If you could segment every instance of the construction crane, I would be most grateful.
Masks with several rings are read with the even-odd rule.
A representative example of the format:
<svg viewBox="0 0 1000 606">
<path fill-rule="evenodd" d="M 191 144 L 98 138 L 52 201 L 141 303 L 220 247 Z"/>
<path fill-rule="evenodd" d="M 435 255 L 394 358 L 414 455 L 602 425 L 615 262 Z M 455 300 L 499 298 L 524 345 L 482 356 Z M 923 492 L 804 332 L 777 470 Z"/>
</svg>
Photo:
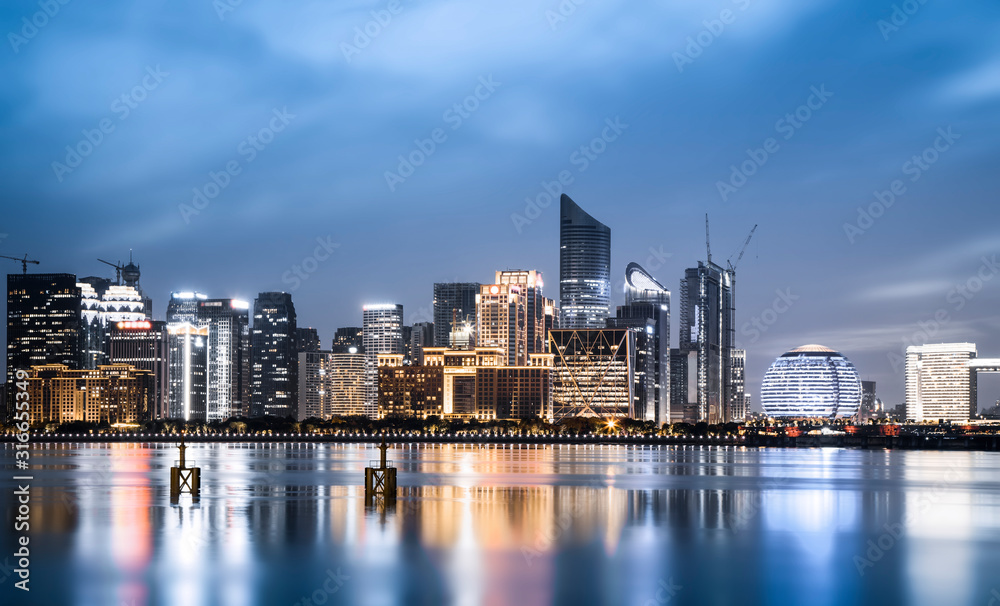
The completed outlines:
<svg viewBox="0 0 1000 606">
<path fill-rule="evenodd" d="M 743 256 L 745 252 L 758 225 L 756 223 L 751 230 L 744 243 L 738 255 L 735 263 L 730 262 L 731 258 L 727 262 L 728 268 L 731 273 L 735 274 L 736 268 Z"/>
<path fill-rule="evenodd" d="M 121 285 L 121 273 L 124 267 L 120 262 L 116 263 L 112 263 L 98 258 L 98 261 L 115 268 L 116 272 L 116 285 Z"/>
<path fill-rule="evenodd" d="M 28 259 L 26 253 L 23 258 L 0 255 L 0 257 L 17 261 L 22 263 L 23 274 L 27 274 L 27 264 L 30 263 L 38 265 L 40 261 Z"/>
</svg>

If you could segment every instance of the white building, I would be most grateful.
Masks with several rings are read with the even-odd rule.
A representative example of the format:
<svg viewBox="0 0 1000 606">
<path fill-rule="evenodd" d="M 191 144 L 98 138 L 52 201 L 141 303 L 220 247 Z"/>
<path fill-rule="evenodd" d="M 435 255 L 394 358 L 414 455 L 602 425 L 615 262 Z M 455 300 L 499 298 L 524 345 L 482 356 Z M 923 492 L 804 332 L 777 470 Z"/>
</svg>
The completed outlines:
<svg viewBox="0 0 1000 606">
<path fill-rule="evenodd" d="M 328 420 L 331 416 L 365 415 L 365 355 L 358 352 L 356 348 L 350 348 L 354 351 L 340 352 L 321 351 L 315 352 L 298 352 L 298 420 L 314 417 Z"/>
<path fill-rule="evenodd" d="M 378 413 L 378 354 L 405 354 L 402 334 L 403 320 L 403 306 L 399 304 L 370 304 L 363 306 L 363 342 L 365 353 L 365 389 L 364 414 L 374 419 Z"/>
<path fill-rule="evenodd" d="M 976 383 L 976 373 L 970 366 L 970 362 L 977 357 L 976 345 L 972 343 L 947 343 L 907 347 L 905 368 L 906 418 L 917 422 L 943 420 L 955 422 L 968 421 L 977 411 Z"/>
</svg>

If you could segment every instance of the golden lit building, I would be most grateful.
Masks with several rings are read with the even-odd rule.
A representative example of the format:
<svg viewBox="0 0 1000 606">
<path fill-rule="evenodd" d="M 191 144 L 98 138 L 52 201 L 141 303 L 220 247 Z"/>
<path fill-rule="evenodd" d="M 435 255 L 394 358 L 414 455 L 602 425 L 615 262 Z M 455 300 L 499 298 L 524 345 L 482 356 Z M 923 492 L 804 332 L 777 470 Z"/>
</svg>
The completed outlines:
<svg viewBox="0 0 1000 606">
<path fill-rule="evenodd" d="M 558 421 L 566 417 L 582 416 L 587 417 L 614 418 L 625 417 L 634 418 L 635 338 L 633 331 L 625 328 L 606 328 L 602 329 L 557 329 L 549 332 L 549 347 L 554 356 L 553 385 L 554 419 Z"/>
<path fill-rule="evenodd" d="M 470 350 L 458 350 L 428 347 L 424 349 L 425 364 L 421 366 L 403 366 L 401 355 L 379 355 L 379 416 L 394 415 L 425 417 L 435 415 L 450 418 L 485 420 L 531 418 L 552 419 L 552 354 L 530 354 L 524 366 L 508 366 L 506 349 L 498 347 L 480 347 Z"/>
<path fill-rule="evenodd" d="M 31 367 L 28 388 L 31 403 L 30 414 L 32 423 L 64 423 L 74 421 L 120 423 L 131 423 L 150 419 L 155 403 L 154 375 L 151 371 L 138 369 L 128 364 L 101 365 L 92 370 L 72 370 L 62 363 Z"/>
</svg>

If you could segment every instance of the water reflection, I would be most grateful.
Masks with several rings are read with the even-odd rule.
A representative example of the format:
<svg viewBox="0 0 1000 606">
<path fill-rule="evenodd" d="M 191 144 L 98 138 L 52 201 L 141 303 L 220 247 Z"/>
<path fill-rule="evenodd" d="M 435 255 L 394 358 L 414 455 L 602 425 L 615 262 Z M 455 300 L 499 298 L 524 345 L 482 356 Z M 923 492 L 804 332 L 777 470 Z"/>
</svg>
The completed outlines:
<svg viewBox="0 0 1000 606">
<path fill-rule="evenodd" d="M 168 445 L 40 445 L 33 460 L 42 467 L 32 491 L 33 603 L 47 604 L 294 604 L 319 595 L 328 603 L 395 604 L 651 604 L 668 595 L 667 588 L 680 585 L 670 603 L 781 603 L 826 604 L 883 603 L 988 603 L 1000 558 L 1000 459 L 995 454 L 912 452 L 580 445 L 401 445 L 391 455 L 399 470 L 400 495 L 393 506 L 364 507 L 363 468 L 377 455 L 373 447 L 334 444 L 192 445 L 187 454 L 202 467 L 202 498 L 170 505 L 166 474 L 177 452 Z"/>
</svg>

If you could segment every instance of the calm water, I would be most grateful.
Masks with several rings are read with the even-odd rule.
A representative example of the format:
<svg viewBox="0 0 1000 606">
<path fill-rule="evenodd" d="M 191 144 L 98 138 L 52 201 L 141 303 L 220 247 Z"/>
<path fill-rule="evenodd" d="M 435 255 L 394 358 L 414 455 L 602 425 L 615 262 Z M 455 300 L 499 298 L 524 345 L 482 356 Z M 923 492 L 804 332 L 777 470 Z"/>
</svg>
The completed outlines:
<svg viewBox="0 0 1000 606">
<path fill-rule="evenodd" d="M 2 604 L 188 605 L 405 604 L 929 604 L 1000 604 L 1000 455 L 991 453 L 752 449 L 695 447 L 408 445 L 389 451 L 399 470 L 400 499 L 394 509 L 365 509 L 362 470 L 378 451 L 362 445 L 192 445 L 187 456 L 202 467 L 203 497 L 170 505 L 167 473 L 178 451 L 164 445 L 41 445 L 33 455 L 30 601 L 12 586 L 16 579 L 0 569 Z M 12 448 L 5 444 L 3 555 L 13 551 Z"/>
</svg>

